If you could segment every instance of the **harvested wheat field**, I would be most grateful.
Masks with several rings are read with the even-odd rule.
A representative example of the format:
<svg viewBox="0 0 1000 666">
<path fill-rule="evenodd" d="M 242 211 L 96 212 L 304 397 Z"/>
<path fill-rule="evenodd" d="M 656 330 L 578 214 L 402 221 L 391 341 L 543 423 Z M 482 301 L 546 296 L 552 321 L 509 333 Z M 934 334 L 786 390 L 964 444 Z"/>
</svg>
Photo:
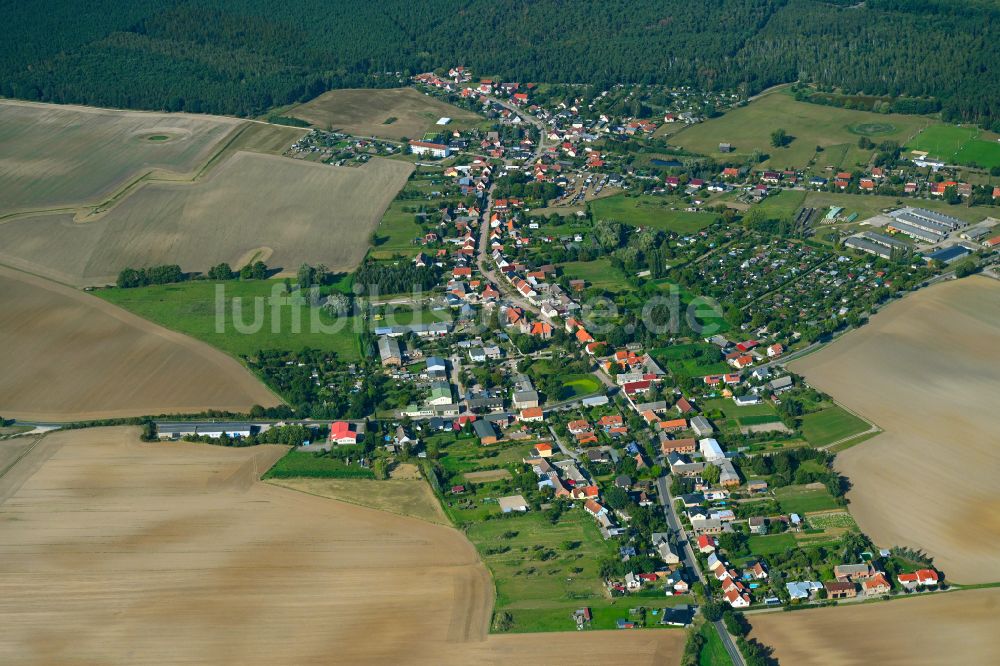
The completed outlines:
<svg viewBox="0 0 1000 666">
<path fill-rule="evenodd" d="M 330 91 L 289 111 L 287 115 L 304 120 L 317 127 L 362 136 L 378 136 L 397 140 L 403 138 L 418 139 L 433 127 L 444 131 L 445 127 L 436 127 L 435 123 L 442 117 L 450 117 L 452 121 L 446 129 L 467 128 L 482 122 L 482 118 L 471 112 L 446 103 L 411 88 L 395 88 L 391 89 L 346 89 Z"/>
<path fill-rule="evenodd" d="M 190 443 L 139 443 L 136 428 L 107 428 L 58 433 L 45 437 L 35 459 L 21 461 L 34 472 L 0 484 L 0 662 L 24 664 L 456 664 L 513 664 L 553 661 L 572 650 L 574 664 L 608 664 L 628 653 L 631 664 L 669 663 L 678 660 L 685 634 L 679 631 L 633 632 L 487 637 L 492 600 L 491 580 L 470 542 L 453 529 L 259 483 L 257 477 L 285 450 L 275 446 L 233 449 Z"/>
<path fill-rule="evenodd" d="M 202 163 L 228 134 L 245 122 L 237 119 L 212 116 L 125 111 L 0 100 L 0 145 L 4 146 L 0 160 L 0 215 L 22 210 L 73 207 L 97 203 L 140 175 L 155 170 L 180 174 L 190 172 Z"/>
<path fill-rule="evenodd" d="M 450 524 L 427 482 L 418 476 L 414 479 L 393 478 L 382 481 L 375 481 L 367 479 L 286 478 L 268 479 L 268 483 L 313 495 L 342 501 L 445 525 Z"/>
<path fill-rule="evenodd" d="M 375 158 L 359 168 L 337 167 L 239 151 L 198 182 L 146 182 L 104 213 L 81 223 L 68 214 L 27 217 L 0 224 L 0 262 L 77 286 L 113 283 L 121 268 L 176 263 L 185 271 L 204 271 L 223 260 L 235 266 L 259 251 L 267 251 L 267 264 L 294 272 L 302 263 L 325 264 L 333 271 L 353 271 L 364 257 L 371 235 L 390 202 L 405 183 L 414 167 L 403 162 Z"/>
<path fill-rule="evenodd" d="M 997 612 L 1000 608 L 1000 589 L 991 588 L 901 599 L 888 603 L 851 605 L 786 613 L 779 612 L 748 615 L 753 628 L 751 637 L 774 649 L 774 655 L 780 663 L 797 666 L 850 666 L 866 664 L 920 666 L 938 666 L 942 664 L 1000 664 L 1000 639 L 995 632 Z"/>
<path fill-rule="evenodd" d="M 1000 580 L 1000 456 L 996 411 L 1000 382 L 1000 283 L 981 275 L 931 286 L 887 307 L 864 328 L 849 333 L 829 347 L 791 364 L 792 369 L 804 375 L 809 382 L 883 428 L 885 433 L 837 455 L 837 467 L 854 485 L 848 496 L 851 511 L 860 527 L 880 546 L 904 545 L 925 550 L 952 582 L 977 583 Z"/>
<path fill-rule="evenodd" d="M 280 404 L 279 399 L 234 359 L 201 342 L 160 327 L 87 294 L 6 268 L 0 270 L 0 415 L 28 420 L 77 420 L 177 413 L 199 413 L 207 409 L 246 411 L 255 404 L 270 406 Z"/>
</svg>

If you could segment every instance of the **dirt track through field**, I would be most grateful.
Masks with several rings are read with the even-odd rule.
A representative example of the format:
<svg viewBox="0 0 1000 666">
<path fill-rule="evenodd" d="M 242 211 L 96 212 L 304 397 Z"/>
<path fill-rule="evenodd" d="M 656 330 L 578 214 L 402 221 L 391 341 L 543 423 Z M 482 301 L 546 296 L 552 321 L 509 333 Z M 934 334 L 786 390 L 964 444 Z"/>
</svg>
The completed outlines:
<svg viewBox="0 0 1000 666">
<path fill-rule="evenodd" d="M 753 626 L 751 637 L 774 649 L 774 655 L 783 666 L 850 666 L 876 664 L 882 666 L 935 666 L 957 663 L 983 665 L 1000 663 L 1000 641 L 995 630 L 997 613 L 1000 608 L 1000 589 L 993 588 L 898 600 L 888 603 L 857 605 L 783 613 L 751 614 L 748 618 Z"/>
<path fill-rule="evenodd" d="M 1000 282 L 979 276 L 935 285 L 889 306 L 862 329 L 850 333 L 829 347 L 790 364 L 792 369 L 803 374 L 807 380 L 885 430 L 883 434 L 838 454 L 837 467 L 854 485 L 848 496 L 851 511 L 860 527 L 880 546 L 904 545 L 925 550 L 951 581 L 973 583 L 1000 581 L 1000 456 L 1000 430 L 995 422 L 1000 382 Z"/>
<path fill-rule="evenodd" d="M 39 421 L 62 421 L 180 413 L 199 413 L 208 409 L 246 412 L 252 405 L 275 406 L 281 401 L 235 360 L 206 344 L 158 326 L 88 294 L 0 266 L 0 410 L 2 416 Z"/>
<path fill-rule="evenodd" d="M 45 438 L 52 453 L 0 506 L 0 663 L 35 664 L 496 664 L 551 663 L 571 655 L 573 664 L 611 664 L 627 654 L 630 665 L 671 663 L 677 661 L 685 636 L 678 631 L 486 636 L 493 598 L 491 580 L 470 542 L 454 529 L 258 483 L 256 476 L 284 452 L 281 446 L 230 449 L 190 443 L 139 443 L 136 428 L 104 428 L 51 434 Z"/>
</svg>

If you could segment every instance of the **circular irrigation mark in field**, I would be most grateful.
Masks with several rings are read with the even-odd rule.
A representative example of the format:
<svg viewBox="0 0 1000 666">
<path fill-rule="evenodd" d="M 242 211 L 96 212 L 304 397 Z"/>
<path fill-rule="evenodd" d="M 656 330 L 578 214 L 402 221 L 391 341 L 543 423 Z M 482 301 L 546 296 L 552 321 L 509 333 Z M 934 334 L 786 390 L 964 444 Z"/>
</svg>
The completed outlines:
<svg viewBox="0 0 1000 666">
<path fill-rule="evenodd" d="M 873 122 L 871 123 L 864 123 L 853 125 L 847 127 L 848 131 L 855 134 L 866 136 L 877 136 L 891 134 L 897 131 L 896 127 L 890 123 L 880 122 Z"/>
</svg>

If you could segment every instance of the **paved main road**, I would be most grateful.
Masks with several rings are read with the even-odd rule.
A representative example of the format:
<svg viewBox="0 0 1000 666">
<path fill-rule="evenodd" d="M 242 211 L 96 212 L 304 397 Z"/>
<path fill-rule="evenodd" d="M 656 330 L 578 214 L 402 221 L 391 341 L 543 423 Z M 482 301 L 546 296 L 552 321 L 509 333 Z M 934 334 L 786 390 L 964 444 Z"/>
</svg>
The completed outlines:
<svg viewBox="0 0 1000 666">
<path fill-rule="evenodd" d="M 679 554 L 683 565 L 696 573 L 700 581 L 707 586 L 706 578 L 700 569 L 691 545 L 676 513 L 673 500 L 669 491 L 668 476 L 662 476 L 657 480 L 658 494 L 660 502 L 663 507 L 666 520 L 671 530 L 683 545 Z M 713 623 L 730 658 L 735 666 L 746 666 L 742 656 L 722 621 L 718 621 Z"/>
</svg>

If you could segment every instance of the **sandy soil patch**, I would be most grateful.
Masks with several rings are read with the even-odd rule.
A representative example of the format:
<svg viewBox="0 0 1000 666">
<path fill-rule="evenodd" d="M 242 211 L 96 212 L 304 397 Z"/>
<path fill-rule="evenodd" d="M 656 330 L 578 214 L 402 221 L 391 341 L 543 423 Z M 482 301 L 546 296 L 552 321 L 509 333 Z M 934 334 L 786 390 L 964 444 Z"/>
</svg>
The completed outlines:
<svg viewBox="0 0 1000 666">
<path fill-rule="evenodd" d="M 1000 644 L 995 629 L 997 611 L 1000 606 L 1000 589 L 992 588 L 897 600 L 887 603 L 856 605 L 783 613 L 751 614 L 748 618 L 753 626 L 752 637 L 773 648 L 780 663 L 798 666 L 843 666 L 869 664 L 928 666 L 957 663 L 988 664 L 1000 663 Z"/>
<path fill-rule="evenodd" d="M 299 493 L 255 481 L 258 475 L 284 451 L 283 447 L 232 449 L 187 443 L 139 443 L 136 429 L 115 428 L 67 432 L 46 436 L 51 455 L 0 506 L 0 662 L 24 664 L 388 664 L 510 664 L 555 662 L 572 652 L 574 664 L 616 664 L 624 653 L 634 665 L 675 663 L 683 646 L 683 631 L 486 636 L 492 602 L 491 580 L 471 544 L 454 529 Z"/>
<path fill-rule="evenodd" d="M 0 159 L 0 214 L 29 209 L 62 207 L 96 203 L 139 175 L 155 169 L 184 174 L 197 167 L 228 134 L 245 122 L 238 119 L 203 115 L 123 111 L 72 106 L 27 103 L 11 100 L 0 100 L 0 144 L 4 145 Z M 155 136 L 166 136 L 168 140 L 148 140 Z"/>
<path fill-rule="evenodd" d="M 178 413 L 197 413 L 209 409 L 246 411 L 255 404 L 270 406 L 280 404 L 280 400 L 234 359 L 201 342 L 160 327 L 90 295 L 6 268 L 0 268 L 0 411 L 7 418 L 60 421 Z"/>
<path fill-rule="evenodd" d="M 837 455 L 837 468 L 851 479 L 850 509 L 860 527 L 881 546 L 902 545 L 923 549 L 935 558 L 935 563 L 952 581 L 970 583 L 1000 580 L 1000 488 L 996 481 L 998 471 L 996 409 L 1000 385 L 1000 283 L 982 276 L 939 284 L 895 302 L 863 328 L 851 333 L 827 348 L 790 365 L 817 387 L 884 429 L 885 433 Z"/>
<path fill-rule="evenodd" d="M 413 169 L 412 164 L 375 158 L 360 168 L 337 167 L 248 152 L 238 152 L 198 182 L 146 182 L 105 213 L 84 223 L 74 223 L 72 215 L 57 214 L 14 219 L 0 226 L 0 262 L 79 286 L 112 283 L 122 268 L 177 263 L 186 271 L 204 271 L 223 260 L 237 267 L 241 258 L 264 247 L 274 250 L 268 257 L 271 266 L 295 271 L 302 263 L 325 264 L 333 271 L 353 270 L 360 263 L 382 215 Z"/>
<path fill-rule="evenodd" d="M 434 523 L 445 525 L 450 524 L 433 492 L 423 479 L 392 479 L 381 481 L 362 479 L 332 479 L 293 478 L 289 479 L 269 479 L 268 483 L 298 491 L 424 520 Z"/>
<path fill-rule="evenodd" d="M 443 130 L 468 127 L 482 121 L 481 117 L 410 88 L 389 89 L 346 89 L 330 91 L 308 102 L 293 109 L 286 114 L 306 121 L 319 128 L 330 129 L 361 136 L 379 136 L 397 140 L 402 138 L 417 139 L 432 128 Z M 453 121 L 445 127 L 438 127 L 434 124 L 442 117 L 450 117 Z"/>
</svg>

